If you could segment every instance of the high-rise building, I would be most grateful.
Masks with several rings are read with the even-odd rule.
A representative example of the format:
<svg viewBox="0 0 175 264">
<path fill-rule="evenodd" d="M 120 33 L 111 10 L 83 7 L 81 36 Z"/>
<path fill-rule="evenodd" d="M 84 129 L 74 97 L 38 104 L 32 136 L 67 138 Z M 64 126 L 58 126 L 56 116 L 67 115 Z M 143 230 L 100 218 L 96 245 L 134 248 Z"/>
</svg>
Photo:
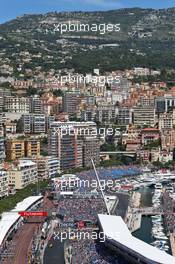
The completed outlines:
<svg viewBox="0 0 175 264">
<path fill-rule="evenodd" d="M 97 125 L 93 122 L 53 122 L 50 129 L 48 139 L 48 151 L 50 156 L 59 157 L 61 170 L 67 170 L 72 168 L 81 167 L 83 164 L 83 154 L 87 155 L 90 148 L 91 150 L 91 146 L 90 142 L 92 141 L 92 144 L 94 144 L 94 148 L 93 150 L 98 152 L 91 153 L 91 157 L 95 156 L 94 157 L 95 161 L 97 159 L 96 156 L 99 156 L 99 152 L 97 150 L 97 141 L 92 138 L 91 132 Z M 88 141 L 88 138 L 92 139 Z M 83 145 L 86 141 L 85 146 Z M 83 150 L 84 147 L 84 152 Z M 86 160 L 84 163 L 85 164 Z"/>
<path fill-rule="evenodd" d="M 34 97 L 30 97 L 30 113 L 39 114 L 43 113 L 43 104 L 41 99 L 39 98 L 41 97 L 35 96 Z"/>
<path fill-rule="evenodd" d="M 100 142 L 98 138 L 90 137 L 84 139 L 83 150 L 83 166 L 86 167 L 91 167 L 92 165 L 91 160 L 92 158 L 94 162 L 97 166 L 98 165 L 100 164 Z"/>
<path fill-rule="evenodd" d="M 49 147 L 48 151 L 50 156 L 52 156 L 56 157 L 60 160 L 60 164 L 61 170 L 66 170 L 71 169 L 76 167 L 76 148 L 77 144 L 76 139 L 76 135 L 73 133 L 72 135 L 68 134 L 62 135 L 59 133 L 58 133 L 51 129 L 51 130 L 49 133 L 49 138 L 48 136 L 49 143 Z"/>
<path fill-rule="evenodd" d="M 76 116 L 77 112 L 77 108 L 79 101 L 79 99 L 78 94 L 74 93 L 68 92 L 64 94 L 63 101 L 63 111 L 68 113 L 71 116 Z"/>
</svg>

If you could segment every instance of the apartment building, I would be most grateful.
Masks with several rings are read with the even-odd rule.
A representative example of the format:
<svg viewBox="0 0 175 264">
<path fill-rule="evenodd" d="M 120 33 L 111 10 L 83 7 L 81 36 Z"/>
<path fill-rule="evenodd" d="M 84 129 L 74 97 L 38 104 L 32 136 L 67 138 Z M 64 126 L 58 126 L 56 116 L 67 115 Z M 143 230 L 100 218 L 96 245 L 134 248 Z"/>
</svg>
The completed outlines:
<svg viewBox="0 0 175 264">
<path fill-rule="evenodd" d="M 110 103 L 111 104 L 107 103 L 103 102 L 103 103 L 98 104 L 96 112 L 96 121 L 102 123 L 107 123 L 114 122 L 116 118 L 116 114 L 115 107 L 114 105 Z"/>
<path fill-rule="evenodd" d="M 132 124 L 133 118 L 132 109 L 125 107 L 120 107 L 119 109 L 118 107 L 117 120 L 117 124 L 120 125 L 127 125 Z"/>
<path fill-rule="evenodd" d="M 28 185 L 34 183 L 36 183 L 38 178 L 37 165 L 36 163 L 30 160 L 22 159 L 21 159 L 15 164 L 13 164 L 13 165 L 9 171 L 9 185 L 13 186 L 16 190 L 24 188 Z"/>
<path fill-rule="evenodd" d="M 175 108 L 175 97 L 171 96 L 166 96 L 162 97 L 156 97 L 155 99 L 155 103 L 156 113 L 159 113 L 157 114 L 161 113 L 166 112 Z"/>
<path fill-rule="evenodd" d="M 154 107 L 140 106 L 136 106 L 138 107 L 134 107 L 134 109 L 132 110 L 134 110 L 133 114 L 134 118 L 134 125 L 139 126 L 154 126 L 156 121 L 155 107 L 154 109 Z"/>
<path fill-rule="evenodd" d="M 56 120 L 55 119 L 54 116 L 50 116 L 42 114 L 26 114 L 22 115 L 18 123 L 18 131 L 27 134 L 36 134 L 47 133 L 51 123 Z"/>
<path fill-rule="evenodd" d="M 41 179 L 46 179 L 54 177 L 59 173 L 60 173 L 60 160 L 57 158 L 49 156 L 43 157 L 40 156 L 39 158 L 33 160 L 37 163 L 38 174 L 38 178 Z"/>
<path fill-rule="evenodd" d="M 8 195 L 8 186 L 9 176 L 7 171 L 3 170 L 0 169 L 0 198 L 2 198 Z"/>
<path fill-rule="evenodd" d="M 30 113 L 39 114 L 43 113 L 43 103 L 40 97 L 38 96 L 33 96 L 35 97 L 30 97 L 30 109 L 29 111 Z"/>
<path fill-rule="evenodd" d="M 5 152 L 5 143 L 4 138 L 0 137 L 0 162 L 2 162 L 5 158 L 6 157 Z"/>
<path fill-rule="evenodd" d="M 175 147 L 175 129 L 162 129 L 161 132 L 161 145 L 162 149 L 173 151 Z"/>
<path fill-rule="evenodd" d="M 93 122 L 52 122 L 48 137 L 48 151 L 50 156 L 56 157 L 60 160 L 60 164 L 61 170 L 66 170 L 78 167 L 82 167 L 83 163 L 83 155 L 88 155 L 88 145 L 91 149 L 90 141 L 92 140 L 86 141 L 84 152 L 83 149 L 85 139 L 92 138 L 91 132 L 97 125 Z M 93 141 L 95 148 L 96 141 Z M 93 155 L 100 155 L 94 152 Z"/>
<path fill-rule="evenodd" d="M 33 138 L 33 139 L 31 138 L 30 140 L 26 140 L 25 143 L 25 157 L 33 157 L 31 156 L 39 157 L 40 155 L 40 141 L 37 139 Z"/>
<path fill-rule="evenodd" d="M 83 144 L 83 166 L 86 167 L 91 167 L 92 165 L 91 159 L 93 159 L 94 163 L 97 165 L 101 164 L 100 163 L 100 140 L 98 138 L 90 137 L 86 138 L 85 137 Z"/>
<path fill-rule="evenodd" d="M 32 156 L 39 157 L 40 155 L 40 141 L 36 139 L 32 139 L 7 139 L 5 143 L 6 157 L 7 160 L 15 160 L 26 157 L 34 157 Z"/>
<path fill-rule="evenodd" d="M 53 131 L 50 131 L 48 139 L 49 144 L 48 145 L 49 147 L 48 152 L 50 156 L 52 156 L 56 157 L 60 160 L 60 164 L 61 170 L 66 170 L 71 169 L 76 167 L 76 147 L 77 145 L 76 140 L 76 136 L 75 134 L 71 135 L 67 134 L 62 136 L 58 133 L 56 133 L 52 130 Z"/>
<path fill-rule="evenodd" d="M 25 157 L 25 145 L 24 140 L 12 139 L 7 139 L 5 143 L 6 159 L 9 160 L 14 160 L 19 159 Z"/>
<path fill-rule="evenodd" d="M 26 97 L 20 97 L 10 96 L 6 96 L 5 99 L 5 106 L 4 104 L 5 111 L 13 113 L 29 113 L 30 103 L 30 98 Z"/>
<path fill-rule="evenodd" d="M 159 122 L 158 120 L 159 125 L 159 129 L 172 129 L 175 125 L 175 109 L 172 110 L 172 111 L 161 113 L 159 115 Z"/>
<path fill-rule="evenodd" d="M 67 94 L 66 92 L 63 98 L 63 111 L 68 113 L 71 116 L 75 116 L 77 113 L 77 109 L 79 101 L 79 97 L 78 94 L 74 93 L 67 92 Z"/>
</svg>

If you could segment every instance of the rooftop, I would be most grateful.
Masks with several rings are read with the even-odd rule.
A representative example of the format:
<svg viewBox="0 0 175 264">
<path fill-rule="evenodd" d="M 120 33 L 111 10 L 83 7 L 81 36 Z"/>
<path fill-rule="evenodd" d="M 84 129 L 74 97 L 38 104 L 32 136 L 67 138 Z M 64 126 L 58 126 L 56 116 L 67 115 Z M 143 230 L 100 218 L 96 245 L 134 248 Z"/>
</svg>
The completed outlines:
<svg viewBox="0 0 175 264">
<path fill-rule="evenodd" d="M 17 212 L 24 211 L 30 208 L 32 204 L 33 204 L 42 198 L 42 196 L 31 196 L 25 199 L 21 202 L 17 203 L 16 207 L 12 210 L 9 212 L 4 212 L 0 221 L 0 245 L 1 245 L 10 228 L 11 228 L 20 217 L 19 213 Z"/>
<path fill-rule="evenodd" d="M 127 249 L 134 252 L 138 255 L 142 256 L 149 261 L 153 261 L 153 263 L 166 264 L 175 264 L 175 257 L 172 256 L 136 238 L 131 234 L 123 220 L 120 216 L 114 216 L 98 214 L 98 218 L 101 224 L 104 234 L 120 244 L 121 244 Z"/>
</svg>

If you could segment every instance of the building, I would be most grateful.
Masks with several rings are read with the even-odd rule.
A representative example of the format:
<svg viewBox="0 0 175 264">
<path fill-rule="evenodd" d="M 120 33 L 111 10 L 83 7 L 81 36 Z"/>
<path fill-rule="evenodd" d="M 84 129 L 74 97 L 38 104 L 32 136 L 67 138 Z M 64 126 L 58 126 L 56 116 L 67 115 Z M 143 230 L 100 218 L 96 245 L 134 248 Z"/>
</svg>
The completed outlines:
<svg viewBox="0 0 175 264">
<path fill-rule="evenodd" d="M 173 151 L 173 150 L 175 147 L 175 129 L 162 129 L 161 132 L 161 146 L 163 150 L 168 150 Z"/>
<path fill-rule="evenodd" d="M 36 183 L 38 179 L 37 164 L 34 162 L 30 160 L 23 159 L 19 159 L 17 163 L 13 164 L 10 170 L 9 171 L 9 185 L 13 185 L 16 190 L 24 188 L 28 185 L 34 183 Z"/>
<path fill-rule="evenodd" d="M 136 140 L 127 140 L 126 143 L 126 151 L 131 151 L 135 152 L 139 150 L 141 147 L 141 141 L 138 139 L 134 139 Z"/>
<path fill-rule="evenodd" d="M 5 158 L 6 157 L 5 154 L 5 143 L 4 138 L 0 137 L 0 162 L 2 162 Z"/>
<path fill-rule="evenodd" d="M 77 108 L 79 103 L 79 97 L 77 93 L 67 92 L 64 94 L 63 101 L 63 111 L 68 113 L 71 116 L 76 116 L 77 112 Z"/>
<path fill-rule="evenodd" d="M 18 123 L 18 131 L 27 134 L 36 134 L 47 133 L 51 123 L 55 120 L 54 116 L 50 116 L 42 114 L 24 114 L 26 115 L 22 115 Z"/>
<path fill-rule="evenodd" d="M 173 160 L 173 152 L 170 151 L 157 149 L 156 151 L 156 149 L 152 149 L 150 152 L 151 162 L 155 162 L 158 161 L 162 163 L 166 163 Z"/>
<path fill-rule="evenodd" d="M 25 142 L 25 157 L 30 157 L 30 158 L 34 156 L 35 157 L 39 157 L 40 155 L 40 140 L 33 138 L 29 138 L 31 139 L 27 139 Z"/>
<path fill-rule="evenodd" d="M 26 157 L 31 157 L 35 156 L 36 157 L 40 156 L 40 141 L 36 139 L 32 138 L 30 139 L 7 139 L 5 143 L 6 155 L 6 159 L 9 160 L 15 160 Z"/>
<path fill-rule="evenodd" d="M 30 113 L 39 114 L 43 113 L 43 103 L 40 97 L 35 95 L 34 97 L 30 97 L 30 109 L 29 111 Z"/>
<path fill-rule="evenodd" d="M 83 166 L 86 167 L 90 167 L 92 166 L 91 159 L 93 159 L 94 163 L 97 165 L 101 164 L 100 163 L 100 140 L 98 138 L 90 137 L 92 138 L 88 137 L 84 139 L 83 146 Z"/>
<path fill-rule="evenodd" d="M 68 134 L 62 135 L 59 133 L 55 133 L 53 129 L 49 132 L 48 141 L 48 148 L 49 146 L 48 152 L 50 156 L 52 156 L 57 157 L 60 161 L 60 166 L 61 170 L 66 170 L 71 169 L 76 167 L 76 151 L 77 141 L 76 136 L 74 133 L 71 135 Z"/>
<path fill-rule="evenodd" d="M 21 225 L 22 227 L 23 222 L 23 218 L 19 215 L 19 212 L 26 211 L 35 211 L 42 202 L 43 200 L 43 196 L 30 196 L 19 202 L 15 207 L 15 208 L 8 212 L 4 212 L 0 220 L 0 249 L 6 251 L 8 238 L 11 238 L 12 236 Z"/>
<path fill-rule="evenodd" d="M 80 112 L 81 117 L 80 117 L 82 121 L 94 121 L 95 120 L 96 112 L 94 108 L 95 107 L 82 110 L 81 109 L 81 114 Z"/>
<path fill-rule="evenodd" d="M 117 124 L 120 125 L 126 125 L 124 126 L 131 124 L 132 124 L 133 120 L 132 120 L 133 118 L 132 109 L 125 107 L 120 107 L 119 109 L 118 107 L 117 120 Z"/>
<path fill-rule="evenodd" d="M 134 125 L 139 126 L 154 126 L 156 121 L 156 118 L 155 111 L 154 107 L 138 106 L 136 107 L 134 107 Z"/>
<path fill-rule="evenodd" d="M 40 157 L 34 160 L 37 164 L 38 174 L 38 178 L 41 179 L 46 179 L 51 178 L 57 176 L 60 172 L 60 163 L 59 159 L 54 157 L 48 156 L 44 157 Z"/>
<path fill-rule="evenodd" d="M 175 125 L 175 109 L 172 110 L 172 111 L 161 113 L 159 115 L 159 119 L 158 121 L 159 125 L 159 129 L 172 129 Z"/>
<path fill-rule="evenodd" d="M 167 96 L 163 97 L 156 97 L 155 99 L 155 103 L 156 113 L 160 114 L 158 113 L 169 112 L 167 111 L 171 110 L 175 108 L 175 97 L 171 96 Z"/>
<path fill-rule="evenodd" d="M 103 103 L 99 103 L 96 110 L 96 121 L 102 123 L 106 123 L 115 122 L 116 116 L 115 106 L 113 104 L 102 102 Z"/>
<path fill-rule="evenodd" d="M 114 252 L 114 254 L 119 254 L 125 259 L 127 263 L 139 264 L 174 264 L 175 262 L 174 257 L 159 249 L 150 245 L 147 243 L 133 236 L 130 232 L 122 218 L 119 216 L 108 215 L 98 214 L 98 220 L 100 231 L 104 233 L 105 239 L 104 246 L 105 246 Z"/>
<path fill-rule="evenodd" d="M 144 128 L 146 129 L 142 129 L 141 132 L 141 140 L 143 145 L 146 145 L 154 141 L 158 141 L 160 138 L 160 133 L 159 129 L 155 128 Z"/>
<path fill-rule="evenodd" d="M 153 106 L 154 106 L 155 101 L 154 103 L 154 96 L 153 98 L 151 97 L 141 96 L 139 101 L 139 105 L 144 106 L 148 106 L 146 107 Z"/>
<path fill-rule="evenodd" d="M 29 113 L 30 103 L 30 99 L 27 97 L 20 97 L 10 96 L 6 96 L 5 99 L 5 105 L 4 107 L 6 112 L 17 113 Z"/>
<path fill-rule="evenodd" d="M 7 139 L 5 143 L 6 159 L 9 160 L 14 160 L 19 159 L 25 157 L 25 145 L 24 140 L 16 139 Z"/>
<path fill-rule="evenodd" d="M 8 195 L 8 183 L 9 179 L 8 172 L 4 170 L 1 170 L 0 168 L 0 198 L 2 198 Z"/>
<path fill-rule="evenodd" d="M 96 156 L 99 154 L 98 149 L 96 145 L 97 141 L 92 139 L 88 141 L 88 138 L 92 138 L 91 133 L 96 128 L 96 124 L 93 122 L 52 122 L 48 137 L 48 151 L 50 156 L 56 157 L 60 160 L 60 164 L 61 170 L 66 170 L 74 168 L 80 167 L 84 164 L 86 167 L 86 160 L 89 164 L 89 159 L 82 161 L 85 154 L 89 157 L 89 152 L 94 155 L 94 159 L 97 160 Z M 94 152 L 96 149 L 97 153 Z M 85 146 L 84 144 L 85 141 Z M 94 147 L 93 145 L 94 142 Z"/>
</svg>

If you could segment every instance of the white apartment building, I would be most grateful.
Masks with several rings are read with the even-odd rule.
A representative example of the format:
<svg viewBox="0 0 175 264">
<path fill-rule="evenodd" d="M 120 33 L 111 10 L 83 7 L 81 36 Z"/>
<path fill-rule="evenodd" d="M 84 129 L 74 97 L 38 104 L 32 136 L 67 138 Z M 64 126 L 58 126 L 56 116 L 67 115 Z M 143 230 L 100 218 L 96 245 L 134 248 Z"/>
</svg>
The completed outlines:
<svg viewBox="0 0 175 264">
<path fill-rule="evenodd" d="M 172 110 L 174 111 L 169 112 L 165 112 L 160 114 L 159 117 L 159 129 L 172 129 L 175 125 L 175 109 Z"/>
<path fill-rule="evenodd" d="M 41 179 L 46 179 L 54 177 L 59 173 L 60 173 L 60 163 L 59 159 L 51 156 L 47 156 L 45 157 L 41 157 L 36 159 L 35 162 L 37 163 L 38 173 L 38 178 Z"/>
<path fill-rule="evenodd" d="M 3 161 L 5 158 L 5 151 L 4 138 L 0 137 L 0 161 Z"/>
<path fill-rule="evenodd" d="M 3 170 L 0 170 L 0 198 L 4 197 L 8 195 L 8 172 Z"/>
<path fill-rule="evenodd" d="M 24 159 L 20 159 L 17 164 L 12 166 L 11 170 L 9 172 L 9 185 L 14 186 L 15 189 L 21 189 L 27 186 L 28 185 L 36 182 L 38 178 L 37 165 L 36 163 L 31 160 Z"/>
</svg>

